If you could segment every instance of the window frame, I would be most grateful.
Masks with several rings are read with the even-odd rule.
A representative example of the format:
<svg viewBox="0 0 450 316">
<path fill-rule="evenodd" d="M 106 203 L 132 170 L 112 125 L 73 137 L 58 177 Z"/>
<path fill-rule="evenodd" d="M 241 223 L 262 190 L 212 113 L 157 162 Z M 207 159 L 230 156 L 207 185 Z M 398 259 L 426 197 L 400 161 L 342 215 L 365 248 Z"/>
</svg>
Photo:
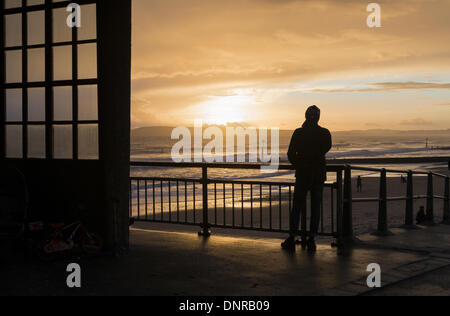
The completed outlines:
<svg viewBox="0 0 450 316">
<path fill-rule="evenodd" d="M 53 126 L 72 126 L 72 158 L 62 159 L 57 160 L 100 160 L 100 124 L 99 117 L 95 120 L 87 120 L 79 121 L 78 116 L 78 86 L 96 85 L 99 92 L 99 57 L 98 40 L 99 31 L 98 0 L 79 0 L 76 4 L 83 5 L 96 4 L 96 39 L 78 40 L 78 31 L 76 27 L 72 28 L 72 41 L 53 43 L 53 9 L 67 7 L 72 1 L 53 2 L 52 0 L 45 0 L 43 4 L 26 6 L 27 0 L 22 0 L 22 7 L 5 9 L 5 0 L 0 0 L 0 31 L 2 35 L 0 39 L 0 60 L 3 66 L 0 74 L 0 159 L 13 160 L 54 160 L 54 146 L 53 138 L 54 134 Z M 78 72 L 78 46 L 83 44 L 95 44 L 97 48 L 97 77 L 90 79 L 79 79 Z M 72 80 L 53 80 L 53 48 L 60 46 L 72 46 Z M 97 149 L 98 155 L 95 159 L 79 159 L 79 147 L 78 130 L 80 125 L 95 125 L 98 129 Z M 54 101 L 54 87 L 63 87 L 72 87 L 72 119 L 65 121 L 55 121 L 53 113 Z M 27 13 L 35 11 L 44 11 L 45 21 L 45 43 L 36 45 L 28 45 Z M 28 120 L 28 88 L 45 88 L 45 121 L 37 122 Z M 45 81 L 37 82 L 28 82 L 28 49 L 43 48 L 45 52 Z M 28 158 L 28 127 L 34 125 L 45 126 L 45 159 Z M 6 29 L 4 16 L 10 14 L 22 14 L 22 46 L 6 47 L 5 38 Z M 12 122 L 6 122 L 6 89 L 22 89 L 22 121 Z M 6 51 L 22 50 L 22 83 L 6 83 Z M 6 133 L 6 127 L 15 126 L 22 126 L 22 158 L 8 158 L 6 150 L 7 146 Z M 99 93 L 97 93 L 97 112 L 100 113 Z"/>
</svg>

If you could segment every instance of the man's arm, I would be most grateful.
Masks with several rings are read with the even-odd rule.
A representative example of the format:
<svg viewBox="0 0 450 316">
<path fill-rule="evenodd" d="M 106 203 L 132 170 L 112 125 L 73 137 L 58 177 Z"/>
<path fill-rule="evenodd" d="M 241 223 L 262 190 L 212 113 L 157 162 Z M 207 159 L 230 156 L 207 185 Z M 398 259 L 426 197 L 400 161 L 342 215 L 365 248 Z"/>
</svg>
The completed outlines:
<svg viewBox="0 0 450 316">
<path fill-rule="evenodd" d="M 332 146 L 332 137 L 330 132 L 328 131 L 330 130 L 326 130 L 325 137 L 324 150 L 324 154 L 326 154 L 331 150 Z"/>
<path fill-rule="evenodd" d="M 287 156 L 290 163 L 295 166 L 297 161 L 297 136 L 296 138 L 297 131 L 295 131 L 291 139 L 291 140 Z"/>
</svg>

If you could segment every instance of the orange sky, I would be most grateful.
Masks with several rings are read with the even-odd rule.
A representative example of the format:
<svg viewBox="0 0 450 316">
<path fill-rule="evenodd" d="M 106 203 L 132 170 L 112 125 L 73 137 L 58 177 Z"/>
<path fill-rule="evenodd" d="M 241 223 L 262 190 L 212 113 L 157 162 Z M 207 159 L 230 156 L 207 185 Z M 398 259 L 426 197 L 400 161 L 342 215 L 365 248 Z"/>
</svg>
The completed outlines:
<svg viewBox="0 0 450 316">
<path fill-rule="evenodd" d="M 255 126 L 279 127 L 283 129 L 294 128 L 302 122 L 304 109 L 311 104 L 316 104 L 323 109 L 323 124 L 335 130 L 386 128 L 397 129 L 446 129 L 450 127 L 450 0 L 412 0 L 378 1 L 382 8 L 382 28 L 371 29 L 366 26 L 368 1 L 354 0 L 231 0 L 133 0 L 133 21 L 132 127 L 159 125 L 193 125 L 194 119 L 202 119 L 210 123 L 242 122 Z"/>
</svg>

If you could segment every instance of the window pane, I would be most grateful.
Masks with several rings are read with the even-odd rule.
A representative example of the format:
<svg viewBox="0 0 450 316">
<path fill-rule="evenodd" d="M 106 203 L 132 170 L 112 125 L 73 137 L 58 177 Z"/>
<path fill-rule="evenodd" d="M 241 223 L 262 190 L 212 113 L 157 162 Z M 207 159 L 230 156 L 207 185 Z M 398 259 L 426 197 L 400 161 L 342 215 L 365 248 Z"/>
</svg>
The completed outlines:
<svg viewBox="0 0 450 316">
<path fill-rule="evenodd" d="M 79 125 L 78 130 L 78 158 L 81 159 L 93 160 L 98 159 L 99 154 L 98 143 L 98 125 Z"/>
<path fill-rule="evenodd" d="M 54 61 L 53 74 L 54 80 L 72 80 L 72 46 L 63 46 L 59 47 L 53 47 L 54 55 Z"/>
<path fill-rule="evenodd" d="M 53 145 L 53 155 L 55 159 L 73 159 L 73 137 L 72 139 L 73 130 L 72 125 L 63 125 L 61 126 L 54 126 L 53 129 L 54 134 Z"/>
<path fill-rule="evenodd" d="M 36 49 L 28 49 L 28 82 L 40 82 L 45 81 L 45 52 L 44 48 L 40 48 Z"/>
<path fill-rule="evenodd" d="M 23 158 L 22 127 L 21 125 L 17 126 L 7 125 L 6 128 L 6 157 L 9 158 Z"/>
<path fill-rule="evenodd" d="M 6 92 L 6 121 L 11 122 L 21 122 L 22 120 L 22 90 L 20 89 L 7 89 Z"/>
<path fill-rule="evenodd" d="M 45 158 L 45 126 L 39 126 L 28 126 L 28 158 Z"/>
<path fill-rule="evenodd" d="M 44 4 L 44 0 L 27 0 L 27 6 L 35 5 Z"/>
<path fill-rule="evenodd" d="M 6 83 L 18 83 L 22 82 L 22 53 L 19 49 L 14 51 L 7 51 L 5 52 L 6 60 Z"/>
<path fill-rule="evenodd" d="M 96 44 L 83 44 L 78 46 L 78 79 L 90 79 L 97 78 L 97 49 Z"/>
<path fill-rule="evenodd" d="M 98 104 L 97 85 L 88 85 L 86 86 L 79 86 L 78 89 L 79 96 L 78 105 L 78 120 L 98 120 Z"/>
<path fill-rule="evenodd" d="M 22 0 L 5 0 L 5 9 L 21 7 L 22 5 Z"/>
<path fill-rule="evenodd" d="M 29 88 L 28 91 L 28 121 L 35 122 L 41 122 L 45 121 L 45 88 Z"/>
<path fill-rule="evenodd" d="M 53 104 L 54 115 L 53 119 L 56 121 L 71 121 L 73 112 L 72 107 L 72 87 L 55 87 L 54 90 L 54 106 Z"/>
<path fill-rule="evenodd" d="M 22 44 L 22 15 L 20 14 L 14 14 L 10 15 L 5 15 L 4 20 L 5 18 L 5 46 L 8 47 L 21 46 Z"/>
<path fill-rule="evenodd" d="M 28 20 L 27 33 L 28 41 L 28 45 L 34 45 L 41 44 L 45 43 L 45 16 L 44 11 L 36 11 L 27 13 Z"/>
<path fill-rule="evenodd" d="M 53 11 L 53 42 L 57 43 L 60 42 L 67 42 L 72 40 L 72 29 L 68 27 L 67 22 L 67 18 L 69 13 L 67 12 L 65 7 L 61 8 L 55 9 Z"/>
<path fill-rule="evenodd" d="M 87 40 L 94 39 L 97 37 L 96 22 L 96 7 L 95 3 L 90 5 L 82 5 L 81 7 L 82 17 L 82 21 L 81 26 L 78 30 L 78 39 L 81 40 Z"/>
</svg>

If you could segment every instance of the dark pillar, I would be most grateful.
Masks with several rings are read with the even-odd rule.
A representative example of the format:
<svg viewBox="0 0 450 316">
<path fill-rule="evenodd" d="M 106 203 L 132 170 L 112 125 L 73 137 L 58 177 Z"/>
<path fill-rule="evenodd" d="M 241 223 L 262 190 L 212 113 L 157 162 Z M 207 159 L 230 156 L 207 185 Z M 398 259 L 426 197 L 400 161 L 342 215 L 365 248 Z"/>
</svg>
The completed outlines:
<svg viewBox="0 0 450 316">
<path fill-rule="evenodd" d="M 348 165 L 345 170 L 344 187 L 344 196 L 343 219 L 343 235 L 346 242 L 350 242 L 353 241 L 354 234 L 353 229 L 353 217 L 352 208 L 353 204 L 352 197 L 352 173 L 351 169 Z"/>
<path fill-rule="evenodd" d="M 434 221 L 434 198 L 433 179 L 433 174 L 429 172 L 428 176 L 427 193 L 427 211 L 426 209 L 427 222 L 431 223 L 431 225 Z"/>
<path fill-rule="evenodd" d="M 99 82 L 99 124 L 100 156 L 102 160 L 105 186 L 105 217 L 107 230 L 106 235 L 106 246 L 117 247 L 121 250 L 127 250 L 129 243 L 129 173 L 130 151 L 130 99 L 131 47 L 131 0 L 109 0 L 97 2 L 98 36 L 98 60 Z"/>
<path fill-rule="evenodd" d="M 344 243 L 343 238 L 343 185 L 342 172 L 340 169 L 337 173 L 337 246 L 343 246 Z"/>
<path fill-rule="evenodd" d="M 378 226 L 378 231 L 374 234 L 384 236 L 393 234 L 388 229 L 387 206 L 387 172 L 385 168 L 381 170 L 380 180 L 379 203 Z"/>
<path fill-rule="evenodd" d="M 443 224 L 450 225 L 450 179 L 448 176 L 445 180 L 445 184 L 444 201 L 444 217 Z"/>
<path fill-rule="evenodd" d="M 206 238 L 210 236 L 211 234 L 209 227 L 208 206 L 208 176 L 207 167 L 203 166 L 205 167 L 202 167 L 202 194 L 203 200 L 202 205 L 203 219 L 202 226 L 201 224 L 202 229 L 199 233 L 199 235 Z"/>
<path fill-rule="evenodd" d="M 409 170 L 408 174 L 407 185 L 407 198 L 406 202 L 405 219 L 405 223 L 404 228 L 416 228 L 418 227 L 414 225 L 414 211 L 413 180 L 413 172 Z"/>
</svg>

